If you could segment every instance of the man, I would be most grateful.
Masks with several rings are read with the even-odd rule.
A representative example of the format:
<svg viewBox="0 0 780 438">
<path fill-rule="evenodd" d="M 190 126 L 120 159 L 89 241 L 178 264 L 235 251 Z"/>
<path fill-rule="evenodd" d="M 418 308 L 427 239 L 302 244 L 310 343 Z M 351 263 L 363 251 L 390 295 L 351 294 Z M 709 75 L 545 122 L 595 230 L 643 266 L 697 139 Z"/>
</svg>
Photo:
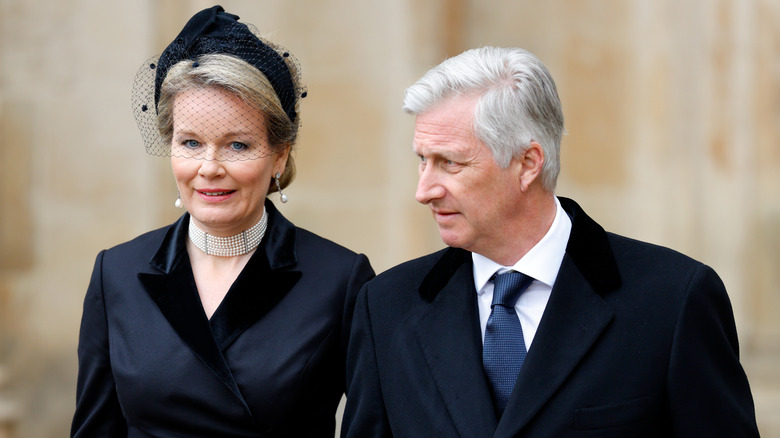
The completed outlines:
<svg viewBox="0 0 780 438">
<path fill-rule="evenodd" d="M 738 342 L 731 307 L 723 284 L 712 269 L 675 251 L 604 232 L 573 200 L 554 197 L 564 120 L 555 85 L 545 66 L 525 50 L 486 47 L 465 52 L 432 69 L 406 92 L 405 111 L 416 115 L 413 147 L 420 160 L 417 200 L 431 209 L 446 249 L 392 268 L 365 285 L 358 297 L 348 355 L 348 397 L 341 435 L 348 437 L 675 437 L 730 437 L 758 436 L 751 393 L 738 357 Z"/>
</svg>

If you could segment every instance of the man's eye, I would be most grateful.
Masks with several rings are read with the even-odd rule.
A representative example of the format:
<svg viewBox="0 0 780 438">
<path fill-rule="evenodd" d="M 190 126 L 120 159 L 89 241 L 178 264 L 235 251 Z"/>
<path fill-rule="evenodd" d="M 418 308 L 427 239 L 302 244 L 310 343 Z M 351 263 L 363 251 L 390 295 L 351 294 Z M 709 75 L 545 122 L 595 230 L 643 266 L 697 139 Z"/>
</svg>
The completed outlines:
<svg viewBox="0 0 780 438">
<path fill-rule="evenodd" d="M 419 156 L 421 163 L 425 163 L 426 162 L 426 158 L 425 157 L 420 155 L 421 156 Z"/>
</svg>

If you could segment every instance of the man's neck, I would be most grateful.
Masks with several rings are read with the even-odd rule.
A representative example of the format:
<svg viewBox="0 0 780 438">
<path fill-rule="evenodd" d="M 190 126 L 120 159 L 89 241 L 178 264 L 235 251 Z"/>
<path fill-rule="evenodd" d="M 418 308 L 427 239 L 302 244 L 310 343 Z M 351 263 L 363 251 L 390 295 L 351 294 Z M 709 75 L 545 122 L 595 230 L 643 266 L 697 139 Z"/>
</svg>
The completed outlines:
<svg viewBox="0 0 780 438">
<path fill-rule="evenodd" d="M 512 266 L 534 247 L 546 234 L 550 228 L 556 216 L 557 207 L 554 194 L 541 190 L 535 193 L 529 193 L 523 209 L 524 215 L 511 222 L 514 226 L 510 227 L 503 245 L 484 252 L 476 251 L 482 255 L 504 266 Z"/>
</svg>

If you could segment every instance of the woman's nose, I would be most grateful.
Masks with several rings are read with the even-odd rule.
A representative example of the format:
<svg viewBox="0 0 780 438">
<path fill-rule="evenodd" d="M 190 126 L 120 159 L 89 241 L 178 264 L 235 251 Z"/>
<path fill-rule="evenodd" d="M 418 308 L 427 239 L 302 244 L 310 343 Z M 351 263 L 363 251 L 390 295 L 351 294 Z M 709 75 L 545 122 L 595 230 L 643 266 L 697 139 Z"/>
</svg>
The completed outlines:
<svg viewBox="0 0 780 438">
<path fill-rule="evenodd" d="M 223 161 L 217 148 L 209 146 L 204 152 L 203 156 L 198 159 L 202 160 L 199 170 L 199 175 L 206 177 L 213 177 L 223 175 L 224 173 Z"/>
</svg>

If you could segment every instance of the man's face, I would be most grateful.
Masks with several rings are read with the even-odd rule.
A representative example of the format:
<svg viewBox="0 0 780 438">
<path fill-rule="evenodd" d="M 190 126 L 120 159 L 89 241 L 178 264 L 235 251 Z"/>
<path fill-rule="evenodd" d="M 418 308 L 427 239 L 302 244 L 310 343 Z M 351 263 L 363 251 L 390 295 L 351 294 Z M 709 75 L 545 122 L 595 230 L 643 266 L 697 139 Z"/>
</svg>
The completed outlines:
<svg viewBox="0 0 780 438">
<path fill-rule="evenodd" d="M 520 189 L 519 160 L 515 158 L 506 169 L 498 168 L 488 147 L 475 137 L 473 130 L 473 115 L 478 96 L 457 96 L 441 103 L 418 115 L 416 119 L 413 144 L 414 151 L 420 157 L 419 180 L 416 195 L 417 201 L 429 206 L 438 225 L 441 237 L 445 244 L 481 254 L 486 256 L 506 242 L 509 237 L 510 222 L 516 221 L 521 209 L 521 202 L 516 202 L 522 194 Z"/>
</svg>

